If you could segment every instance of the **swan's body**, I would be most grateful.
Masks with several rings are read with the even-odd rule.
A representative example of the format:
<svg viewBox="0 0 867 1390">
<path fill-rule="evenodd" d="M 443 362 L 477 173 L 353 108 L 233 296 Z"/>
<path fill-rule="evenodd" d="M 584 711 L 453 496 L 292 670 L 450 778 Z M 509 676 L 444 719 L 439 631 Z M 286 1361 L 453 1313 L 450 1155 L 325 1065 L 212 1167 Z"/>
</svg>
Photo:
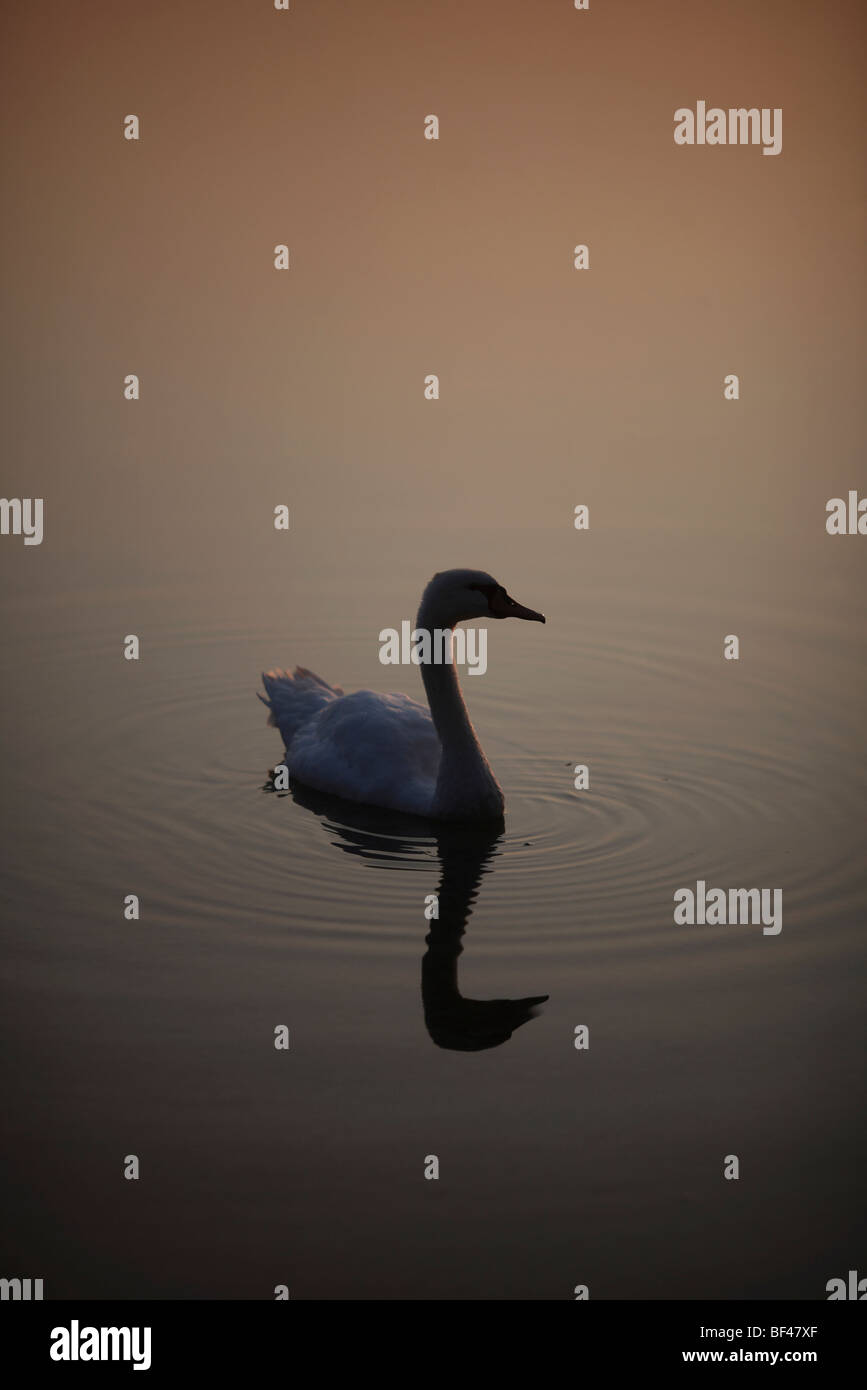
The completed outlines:
<svg viewBox="0 0 867 1390">
<path fill-rule="evenodd" d="M 354 801 L 444 820 L 480 820 L 500 818 L 504 809 L 503 794 L 482 750 L 465 707 L 454 664 L 425 664 L 420 667 L 430 709 L 400 693 L 386 695 L 364 690 L 347 695 L 301 667 L 291 675 L 276 670 L 263 675 L 271 723 L 279 729 L 285 744 L 284 761 L 292 777 L 313 788 Z M 425 590 L 416 622 L 419 630 L 451 629 L 461 620 L 512 616 L 544 622 L 544 617 L 515 603 L 490 575 L 480 571 L 454 570 L 436 575 Z"/>
</svg>

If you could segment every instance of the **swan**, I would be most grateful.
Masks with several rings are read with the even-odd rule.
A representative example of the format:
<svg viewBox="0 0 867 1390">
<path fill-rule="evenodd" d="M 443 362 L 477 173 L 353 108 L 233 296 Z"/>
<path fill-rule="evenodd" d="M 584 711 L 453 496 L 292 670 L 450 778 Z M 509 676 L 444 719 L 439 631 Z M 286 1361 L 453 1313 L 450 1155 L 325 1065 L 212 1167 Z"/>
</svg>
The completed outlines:
<svg viewBox="0 0 867 1390">
<path fill-rule="evenodd" d="M 265 695 L 258 696 L 270 710 L 268 722 L 279 730 L 285 745 L 284 761 L 291 777 L 311 788 L 356 802 L 440 820 L 475 821 L 502 819 L 504 796 L 484 754 L 466 709 L 453 662 L 421 664 L 421 673 L 430 709 L 403 694 L 382 694 L 366 690 L 345 694 L 305 668 L 262 673 Z M 517 618 L 545 623 L 545 616 L 516 602 L 488 572 L 467 569 L 453 569 L 436 574 L 424 589 L 416 623 L 418 630 L 447 630 L 450 656 L 454 625 L 464 620 Z"/>
</svg>

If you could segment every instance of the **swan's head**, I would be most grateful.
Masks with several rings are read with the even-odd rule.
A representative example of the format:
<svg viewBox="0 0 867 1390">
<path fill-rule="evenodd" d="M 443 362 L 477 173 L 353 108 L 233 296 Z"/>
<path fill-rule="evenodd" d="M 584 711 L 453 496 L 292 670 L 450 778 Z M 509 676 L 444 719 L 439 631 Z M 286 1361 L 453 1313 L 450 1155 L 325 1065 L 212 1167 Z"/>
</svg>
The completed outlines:
<svg viewBox="0 0 867 1390">
<path fill-rule="evenodd" d="M 515 601 L 491 575 L 483 571 L 455 569 L 438 573 L 431 579 L 424 592 L 420 614 L 424 613 L 431 626 L 451 626 L 458 622 L 467 620 L 517 618 L 545 623 L 544 615 Z"/>
</svg>

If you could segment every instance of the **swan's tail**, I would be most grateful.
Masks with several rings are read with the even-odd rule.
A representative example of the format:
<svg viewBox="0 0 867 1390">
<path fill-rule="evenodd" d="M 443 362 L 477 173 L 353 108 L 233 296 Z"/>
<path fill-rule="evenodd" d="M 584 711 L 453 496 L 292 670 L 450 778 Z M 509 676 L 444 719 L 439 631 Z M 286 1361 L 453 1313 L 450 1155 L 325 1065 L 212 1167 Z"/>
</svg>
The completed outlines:
<svg viewBox="0 0 867 1390">
<path fill-rule="evenodd" d="M 297 729 L 307 722 L 326 704 L 343 695 L 343 690 L 338 687 L 333 687 L 312 672 L 297 666 L 292 674 L 281 670 L 273 670 L 262 674 L 262 680 L 266 695 L 257 692 L 259 698 L 270 710 L 268 723 L 279 729 L 287 749 Z"/>
</svg>

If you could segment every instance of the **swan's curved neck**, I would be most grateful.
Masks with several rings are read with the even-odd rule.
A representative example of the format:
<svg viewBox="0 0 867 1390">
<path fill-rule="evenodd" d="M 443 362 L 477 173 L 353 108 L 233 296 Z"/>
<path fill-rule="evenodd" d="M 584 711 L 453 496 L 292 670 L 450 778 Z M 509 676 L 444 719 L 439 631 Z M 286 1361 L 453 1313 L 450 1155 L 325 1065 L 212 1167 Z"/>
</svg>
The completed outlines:
<svg viewBox="0 0 867 1390">
<path fill-rule="evenodd" d="M 421 673 L 434 725 L 442 747 L 442 753 L 435 795 L 435 813 L 447 816 L 501 815 L 503 807 L 502 793 L 486 759 L 468 714 L 453 660 L 439 664 L 429 662 L 421 664 Z M 447 631 L 448 654 L 453 657 L 453 620 L 436 613 L 434 606 L 423 601 L 417 617 L 417 627 L 433 634 L 437 629 Z"/>
<path fill-rule="evenodd" d="M 465 753 L 474 748 L 481 754 L 481 748 L 469 717 L 454 664 L 453 636 L 454 622 L 437 615 L 430 605 L 423 602 L 419 610 L 416 623 L 417 628 L 433 633 L 438 630 L 447 632 L 447 651 L 452 660 L 438 665 L 431 661 L 421 665 L 421 673 L 434 725 L 444 750 L 455 748 Z M 436 644 L 432 642 L 432 649 L 436 650 Z"/>
</svg>

